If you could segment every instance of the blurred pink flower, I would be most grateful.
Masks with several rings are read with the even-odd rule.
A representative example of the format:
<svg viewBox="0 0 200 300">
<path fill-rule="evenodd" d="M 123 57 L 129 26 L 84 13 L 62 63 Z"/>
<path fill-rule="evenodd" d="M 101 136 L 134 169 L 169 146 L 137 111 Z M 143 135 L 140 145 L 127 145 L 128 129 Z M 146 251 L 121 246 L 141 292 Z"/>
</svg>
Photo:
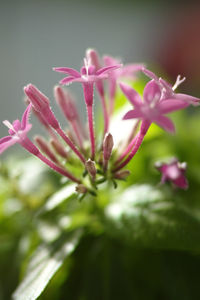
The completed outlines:
<svg viewBox="0 0 200 300">
<path fill-rule="evenodd" d="M 155 167 L 162 173 L 161 183 L 163 184 L 167 181 L 171 181 L 173 184 L 182 189 L 187 189 L 188 187 L 188 182 L 185 176 L 184 176 L 186 169 L 187 166 L 186 163 L 180 163 L 177 159 L 173 159 L 170 163 L 156 163 Z"/>
</svg>

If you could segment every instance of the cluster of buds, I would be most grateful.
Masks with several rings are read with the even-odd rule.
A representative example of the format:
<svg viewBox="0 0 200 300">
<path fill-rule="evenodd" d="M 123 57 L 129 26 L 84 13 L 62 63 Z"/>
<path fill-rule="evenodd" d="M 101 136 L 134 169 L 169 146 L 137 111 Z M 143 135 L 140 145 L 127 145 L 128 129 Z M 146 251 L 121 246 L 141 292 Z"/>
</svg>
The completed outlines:
<svg viewBox="0 0 200 300">
<path fill-rule="evenodd" d="M 51 109 L 49 99 L 31 83 L 24 88 L 27 107 L 21 120 L 15 120 L 12 124 L 7 120 L 3 122 L 9 129 L 9 136 L 0 139 L 0 154 L 13 144 L 17 143 L 58 173 L 77 183 L 76 191 L 81 194 L 91 193 L 95 194 L 99 184 L 110 180 L 116 187 L 116 180 L 123 180 L 129 175 L 129 171 L 124 169 L 133 158 L 139 149 L 150 126 L 153 122 L 172 134 L 175 130 L 174 123 L 165 115 L 171 112 L 185 108 L 191 104 L 195 106 L 199 105 L 200 99 L 185 94 L 175 93 L 175 89 L 184 81 L 178 76 L 176 83 L 172 86 L 149 70 L 142 64 L 136 64 L 122 65 L 120 61 L 109 56 L 105 56 L 101 59 L 95 50 L 89 49 L 86 53 L 83 66 L 80 71 L 67 67 L 54 68 L 54 71 L 66 74 L 65 78 L 60 81 L 60 85 L 68 85 L 74 82 L 82 83 L 84 99 L 87 111 L 88 129 L 82 124 L 74 98 L 68 90 L 59 86 L 54 87 L 54 96 L 57 103 L 69 124 L 69 132 L 63 129 Z M 110 131 L 110 126 L 115 104 L 116 92 L 118 85 L 123 93 L 134 107 L 124 115 L 123 120 L 136 119 L 132 126 L 131 135 L 124 134 L 126 148 L 114 150 L 115 142 Z M 183 184 L 183 169 L 178 168 L 176 173 L 174 163 L 169 166 L 164 165 L 159 169 L 163 174 L 162 181 L 171 180 L 178 186 L 182 188 L 186 187 L 186 180 Z M 93 109 L 94 105 L 94 86 L 101 102 L 104 127 L 97 140 L 95 134 Z M 27 135 L 32 126 L 29 122 L 29 118 L 31 111 L 35 114 L 38 120 L 46 130 L 50 138 L 48 142 L 42 136 L 36 136 L 33 143 Z M 142 99 L 135 89 L 123 82 L 124 78 L 134 80 L 139 72 L 143 72 L 150 80 L 145 86 Z M 79 175 L 74 171 L 74 167 L 82 171 Z M 108 85 L 103 85 L 106 80 Z"/>
</svg>

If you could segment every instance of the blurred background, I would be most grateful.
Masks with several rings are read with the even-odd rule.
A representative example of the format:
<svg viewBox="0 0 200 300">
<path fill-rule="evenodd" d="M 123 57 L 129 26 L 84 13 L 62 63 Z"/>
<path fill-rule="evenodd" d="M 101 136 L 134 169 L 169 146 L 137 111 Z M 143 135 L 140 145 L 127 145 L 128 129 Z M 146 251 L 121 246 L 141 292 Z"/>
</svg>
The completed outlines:
<svg viewBox="0 0 200 300">
<path fill-rule="evenodd" d="M 68 215 L 72 217 L 77 227 L 89 223 L 89 230 L 82 239 L 75 253 L 64 264 L 40 299 L 47 300 L 65 299 L 67 294 L 70 300 L 84 299 L 91 300 L 121 299 L 152 300 L 199 300 L 200 262 L 200 210 L 199 193 L 200 179 L 199 164 L 200 134 L 200 110 L 192 107 L 173 115 L 178 134 L 174 136 L 166 133 L 156 125 L 152 127 L 137 158 L 129 166 L 131 173 L 127 182 L 122 185 L 125 190 L 132 184 L 131 200 L 123 217 L 111 225 L 109 221 L 99 224 L 86 218 L 94 213 L 86 201 L 78 202 L 76 196 L 66 199 L 65 193 L 60 206 L 41 216 L 37 213 L 42 206 L 54 193 L 59 192 L 63 185 L 59 177 L 32 158 L 17 160 L 13 154 L 8 161 L 1 157 L 0 172 L 0 300 L 8 300 L 24 274 L 30 255 L 40 242 L 51 243 L 46 232 L 59 228 L 61 217 Z M 31 82 L 51 98 L 51 102 L 57 116 L 59 112 L 53 100 L 53 87 L 63 76 L 52 71 L 52 67 L 67 66 L 79 69 L 87 47 L 96 47 L 100 55 L 108 54 L 122 58 L 124 63 L 137 62 L 145 62 L 147 66 L 173 83 L 178 75 L 186 76 L 187 80 L 181 86 L 180 91 L 200 98 L 200 5 L 195 1 L 159 1 L 103 0 L 99 1 L 85 0 L 81 1 L 57 0 L 26 0 L 6 1 L 0 0 L 0 121 L 20 118 L 24 110 L 23 95 L 23 86 Z M 168 156 L 177 156 L 180 160 L 188 163 L 187 176 L 190 188 L 186 191 L 175 190 L 168 185 L 161 187 L 162 194 L 158 194 L 159 199 L 151 200 L 153 189 L 157 190 L 160 175 L 154 168 L 154 162 Z M 72 88 L 77 96 L 83 115 L 85 111 L 80 84 L 74 84 Z M 7 135 L 7 129 L 0 123 L 0 137 Z M 112 189 L 104 197 L 108 200 L 115 196 Z M 33 133 L 38 131 L 39 127 L 34 124 Z M 15 147 L 8 150 L 15 155 Z M 22 155 L 26 152 L 16 146 Z M 153 185 L 150 191 L 144 188 Z M 62 233 L 61 226 L 57 235 Z M 123 206 L 124 197 L 121 197 Z"/>
<path fill-rule="evenodd" d="M 23 100 L 23 86 L 30 82 L 38 86 L 43 92 L 52 98 L 52 89 L 62 76 L 52 71 L 52 66 L 70 66 L 79 69 L 87 47 L 95 47 L 101 55 L 106 54 L 122 57 L 124 62 L 146 62 L 149 66 L 159 68 L 162 75 L 163 70 L 173 81 L 179 73 L 187 77 L 187 81 L 182 87 L 182 91 L 190 90 L 193 95 L 199 96 L 200 86 L 199 82 L 200 74 L 200 7 L 196 1 L 187 3 L 174 1 L 170 3 L 162 1 L 133 1 L 129 0 L 119 1 L 103 1 L 36 0 L 32 1 L 19 0 L 15 1 L 1 1 L 0 18 L 0 34 L 1 38 L 0 63 L 0 83 L 1 99 L 0 120 L 8 119 L 11 121 L 20 117 L 24 108 Z M 7 129 L 0 125 L 0 136 L 7 134 Z M 75 85 L 78 94 L 82 91 L 79 85 Z"/>
</svg>

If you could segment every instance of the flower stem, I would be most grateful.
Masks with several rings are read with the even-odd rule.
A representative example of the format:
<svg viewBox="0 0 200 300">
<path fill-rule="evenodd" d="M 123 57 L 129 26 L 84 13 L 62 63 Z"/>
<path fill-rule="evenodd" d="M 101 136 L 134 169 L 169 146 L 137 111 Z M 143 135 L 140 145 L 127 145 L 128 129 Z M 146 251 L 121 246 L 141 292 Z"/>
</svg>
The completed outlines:
<svg viewBox="0 0 200 300">
<path fill-rule="evenodd" d="M 37 157 L 51 168 L 62 175 L 77 183 L 81 183 L 82 182 L 71 174 L 71 173 L 64 169 L 58 166 L 53 163 L 48 159 L 40 153 L 37 156 Z"/>
<path fill-rule="evenodd" d="M 117 158 L 116 165 L 117 165 L 124 159 L 126 155 L 130 152 L 134 145 L 137 139 L 138 135 L 136 135 L 132 140 L 128 146 L 118 159 Z"/>
<path fill-rule="evenodd" d="M 91 146 L 91 159 L 94 160 L 95 156 L 95 138 L 93 124 L 93 109 L 92 105 L 87 105 L 88 122 L 90 136 Z"/>
<path fill-rule="evenodd" d="M 121 169 L 126 166 L 133 157 L 134 157 L 142 143 L 145 136 L 151 123 L 148 121 L 146 121 L 144 120 L 141 125 L 140 132 L 138 133 L 136 141 L 134 146 L 128 157 L 127 157 L 125 161 L 124 161 L 115 168 L 114 167 L 113 172 L 115 172 Z"/>
<path fill-rule="evenodd" d="M 80 130 L 79 131 L 78 125 L 76 120 L 72 120 L 71 123 L 71 125 L 77 138 L 79 144 L 81 149 L 83 150 L 83 142 Z"/>
<path fill-rule="evenodd" d="M 72 142 L 66 135 L 61 128 L 57 128 L 56 131 L 63 139 L 74 152 L 80 159 L 85 165 L 85 163 L 86 161 L 82 154 L 80 152 Z"/>
<path fill-rule="evenodd" d="M 81 183 L 81 181 L 75 177 L 69 172 L 61 167 L 58 166 L 54 163 L 45 157 L 39 150 L 31 141 L 27 136 L 26 139 L 25 139 L 20 143 L 22 147 L 23 147 L 29 152 L 34 155 L 47 165 L 52 169 L 57 172 L 73 181 L 77 183 Z"/>
</svg>

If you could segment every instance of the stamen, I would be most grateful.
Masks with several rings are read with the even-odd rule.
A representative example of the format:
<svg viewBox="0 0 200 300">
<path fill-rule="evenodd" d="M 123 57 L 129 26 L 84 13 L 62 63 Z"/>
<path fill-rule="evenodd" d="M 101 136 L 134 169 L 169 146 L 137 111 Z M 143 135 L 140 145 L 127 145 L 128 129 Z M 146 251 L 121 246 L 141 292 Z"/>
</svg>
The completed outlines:
<svg viewBox="0 0 200 300">
<path fill-rule="evenodd" d="M 17 133 L 13 126 L 8 120 L 4 120 L 2 123 L 7 127 L 12 130 L 16 133 Z"/>
<path fill-rule="evenodd" d="M 175 83 L 173 87 L 172 88 L 173 91 L 181 84 L 186 80 L 186 77 L 183 77 L 181 80 L 181 75 L 178 75 Z"/>
</svg>

